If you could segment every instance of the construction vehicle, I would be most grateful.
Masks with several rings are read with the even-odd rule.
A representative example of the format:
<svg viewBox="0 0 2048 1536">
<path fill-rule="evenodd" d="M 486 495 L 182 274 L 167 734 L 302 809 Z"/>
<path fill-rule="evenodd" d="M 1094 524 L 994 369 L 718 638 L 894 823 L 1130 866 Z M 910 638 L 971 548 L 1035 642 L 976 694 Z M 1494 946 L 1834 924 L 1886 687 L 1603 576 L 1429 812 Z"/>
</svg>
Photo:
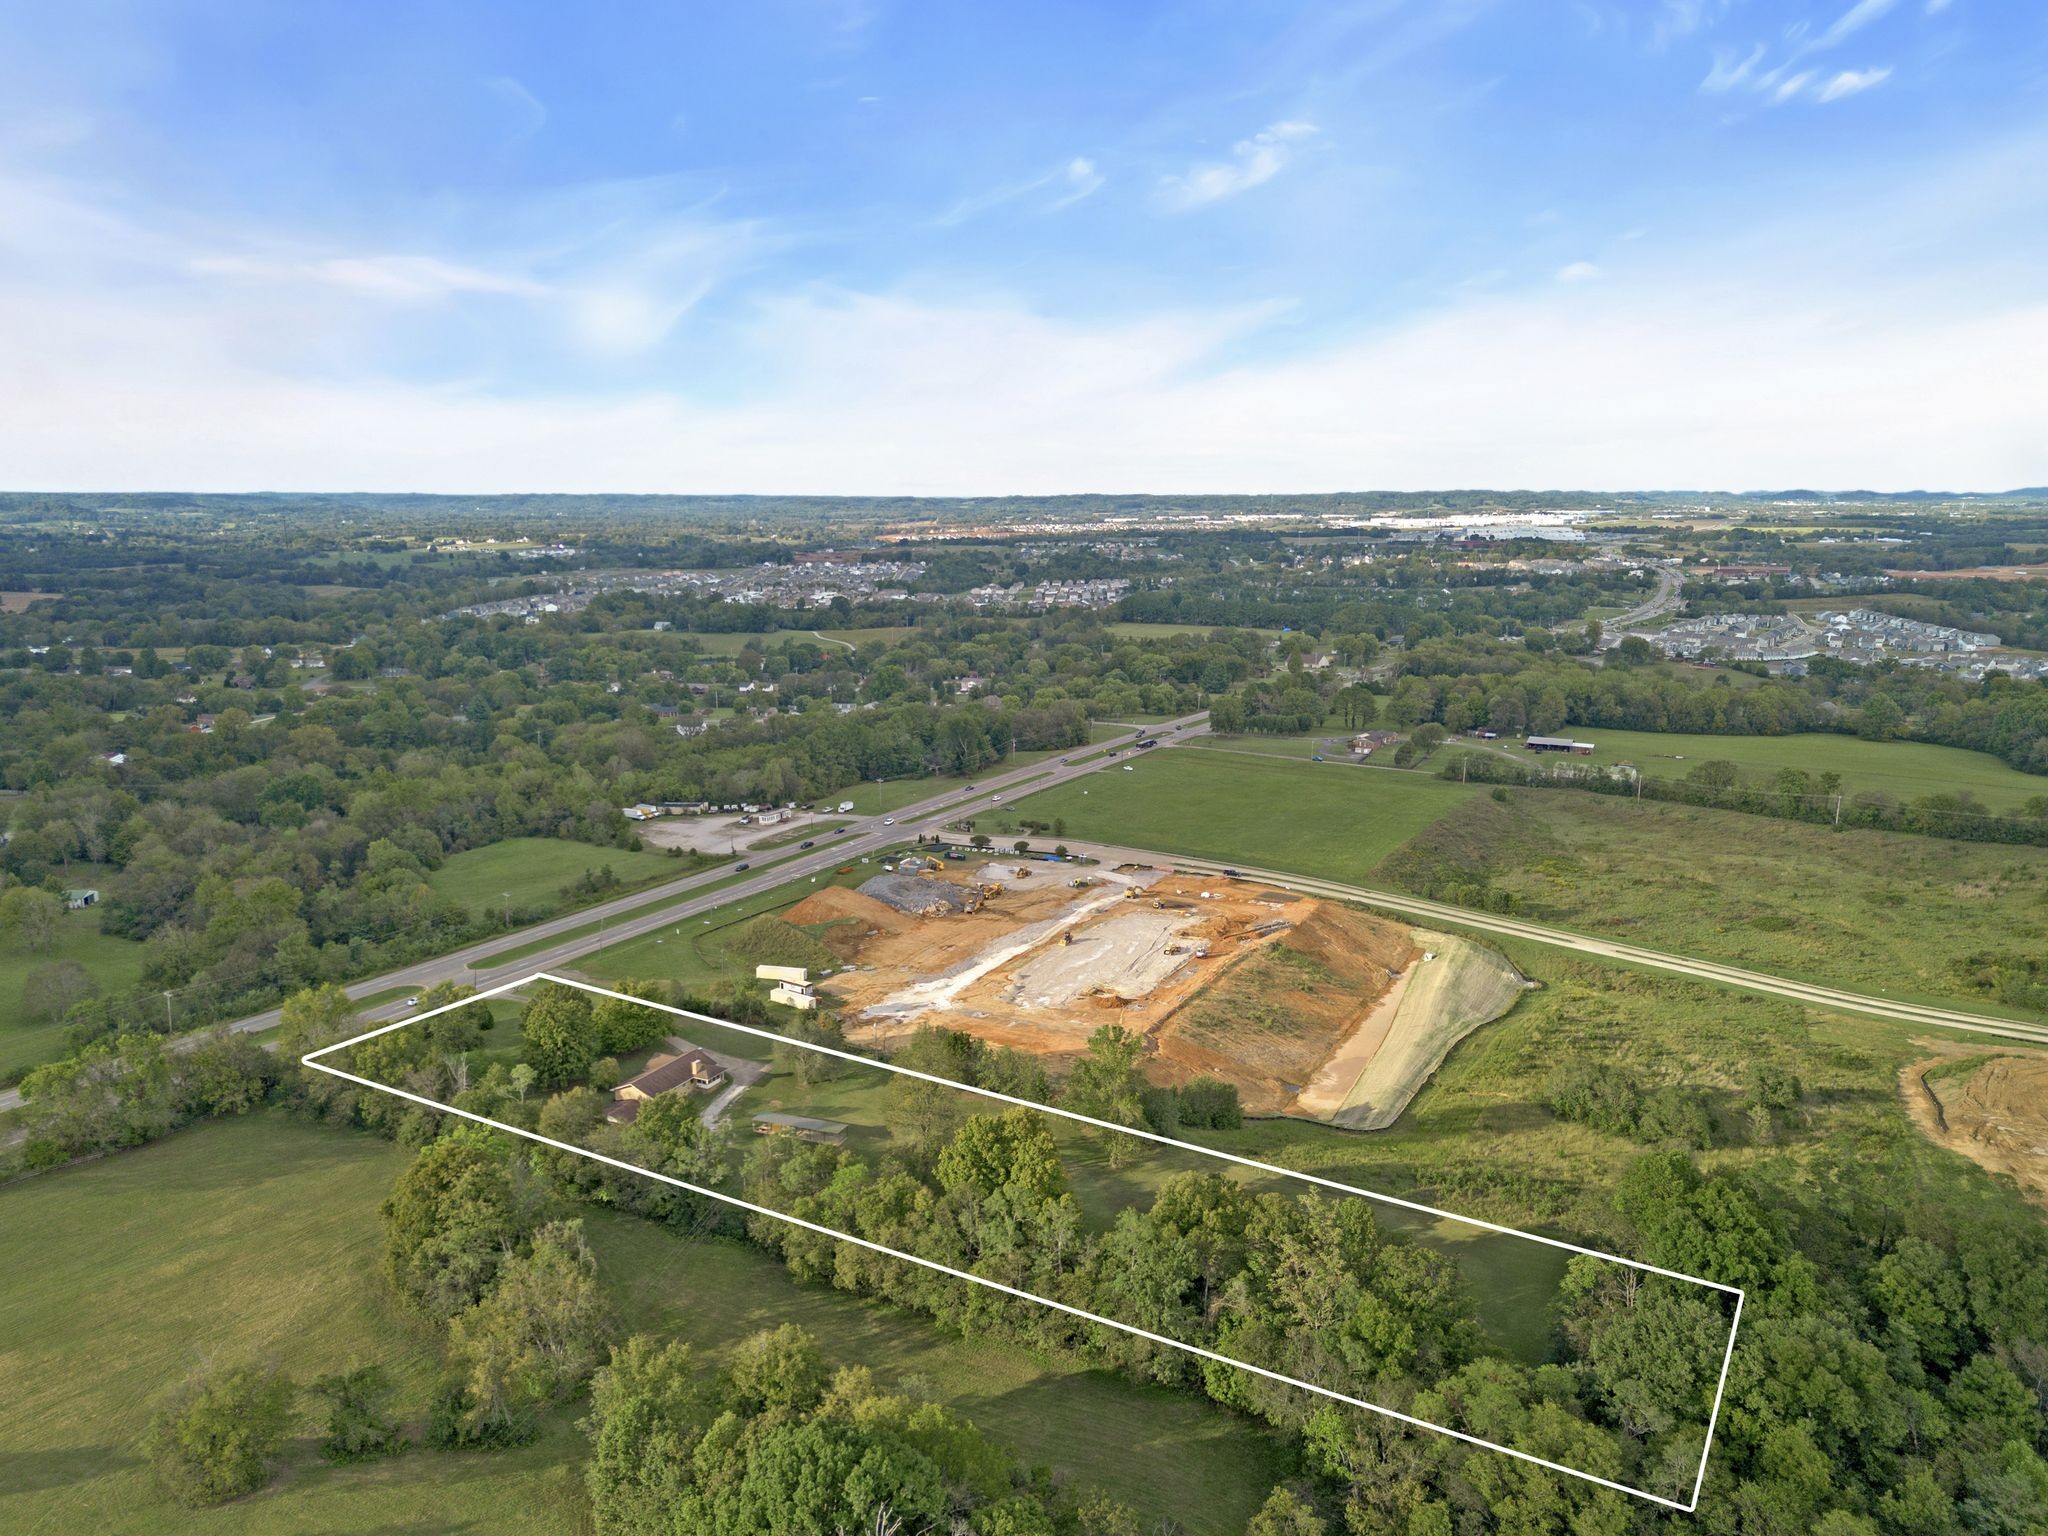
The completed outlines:
<svg viewBox="0 0 2048 1536">
<path fill-rule="evenodd" d="M 1060 942 L 1062 946 L 1071 946 L 1074 942 L 1074 936 L 1071 929 L 1062 929 L 1060 936 Z"/>
<path fill-rule="evenodd" d="M 1070 879 L 1067 883 L 1070 888 L 1079 890 L 1092 888 L 1094 881 L 1084 876 L 1078 876 Z"/>
</svg>

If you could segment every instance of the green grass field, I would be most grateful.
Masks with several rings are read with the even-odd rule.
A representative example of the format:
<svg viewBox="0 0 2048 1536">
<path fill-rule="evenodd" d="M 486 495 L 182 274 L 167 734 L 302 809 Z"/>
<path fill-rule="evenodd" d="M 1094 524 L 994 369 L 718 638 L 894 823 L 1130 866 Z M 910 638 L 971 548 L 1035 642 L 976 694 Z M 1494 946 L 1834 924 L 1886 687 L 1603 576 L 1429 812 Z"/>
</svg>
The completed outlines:
<svg viewBox="0 0 2048 1536">
<path fill-rule="evenodd" d="M 1488 882 L 1515 895 L 1521 917 L 1783 975 L 1918 1001 L 1967 1002 L 1988 1012 L 2040 1017 L 1976 986 L 1974 957 L 1993 956 L 2020 967 L 2048 946 L 2048 849 L 1960 842 L 1921 836 L 1832 829 L 1726 812 L 1559 790 L 1519 790 L 1505 802 L 1472 800 L 1391 857 L 1367 884 L 1431 893 L 1444 877 Z"/>
<path fill-rule="evenodd" d="M 1782 767 L 1841 774 L 1846 794 L 1873 789 L 1904 800 L 1935 793 L 1969 791 L 1992 809 L 2003 810 L 2048 793 L 2048 779 L 2019 772 L 1989 754 L 1924 743 L 1865 741 L 1854 737 L 1814 733 L 1772 737 L 1651 733 L 1585 728 L 1570 733 L 1595 742 L 1594 763 L 1631 762 L 1653 777 L 1680 778 L 1700 763 L 1718 759 L 1736 764 L 1748 778 L 1772 773 Z"/>
<path fill-rule="evenodd" d="M 1113 767 L 1029 797 L 1012 808 L 1017 815 L 1046 822 L 1063 818 L 1070 839 L 1089 839 L 1359 881 L 1395 848 L 1479 791 L 1421 774 L 1366 771 L 1342 765 L 1267 761 L 1215 751 L 1158 748 L 1133 760 L 1129 774 Z"/>
<path fill-rule="evenodd" d="M 508 899 L 513 907 L 560 907 L 560 889 L 590 871 L 609 865 L 624 889 L 690 873 L 693 863 L 652 852 L 611 848 L 552 838 L 515 838 L 452 855 L 428 878 L 432 890 L 476 910 L 492 910 Z"/>
<path fill-rule="evenodd" d="M 65 1028 L 62 1022 L 28 1023 L 20 1012 L 23 984 L 41 966 L 68 959 L 81 965 L 105 993 L 124 990 L 139 981 L 145 952 L 141 943 L 101 934 L 98 913 L 86 909 L 65 913 L 59 922 L 56 943 L 45 953 L 33 954 L 16 940 L 0 940 L 0 1072 L 8 1072 L 62 1056 Z"/>
<path fill-rule="evenodd" d="M 364 1360 L 385 1364 L 400 1386 L 400 1409 L 417 1427 L 436 1373 L 438 1337 L 391 1307 L 377 1272 L 377 1206 L 407 1158 L 400 1148 L 356 1133 L 265 1114 L 199 1126 L 140 1150 L 0 1189 L 0 1265 L 13 1278 L 0 1295 L 0 1529 L 54 1536 L 195 1529 L 308 1536 L 375 1531 L 583 1532 L 582 1438 L 573 1428 L 576 1404 L 551 1418 L 538 1442 L 513 1452 L 451 1455 L 421 1449 L 369 1468 L 332 1468 L 317 1457 L 311 1415 L 270 1489 L 223 1508 L 192 1516 L 157 1499 L 134 1447 L 156 1405 L 201 1363 L 275 1362 L 299 1381 Z M 638 1220 L 595 1209 L 583 1212 L 605 1282 L 629 1327 L 688 1339 L 713 1364 L 746 1332 L 791 1320 L 813 1329 L 831 1360 L 872 1366 L 887 1385 L 909 1378 L 1010 1444 L 1027 1464 L 1047 1463 L 1072 1482 L 1106 1486 L 1143 1511 L 1176 1516 L 1193 1532 L 1236 1533 L 1285 1469 L 1275 1440 L 1252 1424 L 1198 1400 L 1045 1361 L 1015 1347 L 951 1338 L 915 1318 L 793 1281 L 769 1258 L 734 1244 L 687 1240 Z"/>
</svg>

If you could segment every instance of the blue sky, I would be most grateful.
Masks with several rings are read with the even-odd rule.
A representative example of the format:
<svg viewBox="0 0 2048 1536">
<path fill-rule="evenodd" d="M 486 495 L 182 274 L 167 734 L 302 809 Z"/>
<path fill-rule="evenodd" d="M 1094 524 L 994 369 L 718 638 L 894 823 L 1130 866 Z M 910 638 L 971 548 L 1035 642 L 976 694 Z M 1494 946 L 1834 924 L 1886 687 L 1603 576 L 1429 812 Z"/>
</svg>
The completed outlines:
<svg viewBox="0 0 2048 1536">
<path fill-rule="evenodd" d="M 0 3 L 0 486 L 996 493 L 1563 486 L 1994 487 L 2048 481 L 2048 10 L 2033 0 L 1372 0 L 1358 4 L 890 4 L 883 0 L 764 0 L 732 5 Z"/>
</svg>

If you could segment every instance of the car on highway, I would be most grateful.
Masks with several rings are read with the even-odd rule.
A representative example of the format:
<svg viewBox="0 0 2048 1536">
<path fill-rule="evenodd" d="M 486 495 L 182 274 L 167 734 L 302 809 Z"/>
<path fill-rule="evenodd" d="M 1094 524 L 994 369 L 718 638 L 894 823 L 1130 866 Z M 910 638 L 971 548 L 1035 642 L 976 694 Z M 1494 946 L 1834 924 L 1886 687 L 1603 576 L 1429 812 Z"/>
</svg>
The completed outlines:
<svg viewBox="0 0 2048 1536">
<path fill-rule="evenodd" d="M 883 826 L 893 826 L 896 820 L 892 817 L 883 817 Z"/>
<path fill-rule="evenodd" d="M 1000 802 L 1002 798 L 1001 793 L 990 795 L 991 802 Z"/>
<path fill-rule="evenodd" d="M 807 849 L 812 848 L 815 844 L 815 840 L 804 840 L 799 845 L 799 849 Z"/>
<path fill-rule="evenodd" d="M 835 830 L 837 835 L 844 835 L 853 829 L 843 826 Z"/>
<path fill-rule="evenodd" d="M 420 998 L 416 995 L 407 997 L 403 1001 L 403 1007 L 412 1008 L 419 1006 Z"/>
<path fill-rule="evenodd" d="M 735 871 L 745 871 L 751 867 L 749 862 L 739 862 L 734 867 Z"/>
</svg>

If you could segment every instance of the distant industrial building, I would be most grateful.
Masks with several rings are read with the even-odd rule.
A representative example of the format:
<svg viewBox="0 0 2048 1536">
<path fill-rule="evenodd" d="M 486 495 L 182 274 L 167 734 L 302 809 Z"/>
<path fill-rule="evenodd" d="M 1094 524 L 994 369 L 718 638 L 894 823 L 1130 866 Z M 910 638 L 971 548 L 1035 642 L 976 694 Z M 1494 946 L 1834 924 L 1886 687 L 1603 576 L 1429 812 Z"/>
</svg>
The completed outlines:
<svg viewBox="0 0 2048 1536">
<path fill-rule="evenodd" d="M 1590 755 L 1596 750 L 1596 744 L 1589 741 L 1579 741 L 1569 738 L 1545 736 L 1528 736 L 1524 743 L 1525 750 L 1533 752 L 1564 752 L 1582 755 Z"/>
</svg>

